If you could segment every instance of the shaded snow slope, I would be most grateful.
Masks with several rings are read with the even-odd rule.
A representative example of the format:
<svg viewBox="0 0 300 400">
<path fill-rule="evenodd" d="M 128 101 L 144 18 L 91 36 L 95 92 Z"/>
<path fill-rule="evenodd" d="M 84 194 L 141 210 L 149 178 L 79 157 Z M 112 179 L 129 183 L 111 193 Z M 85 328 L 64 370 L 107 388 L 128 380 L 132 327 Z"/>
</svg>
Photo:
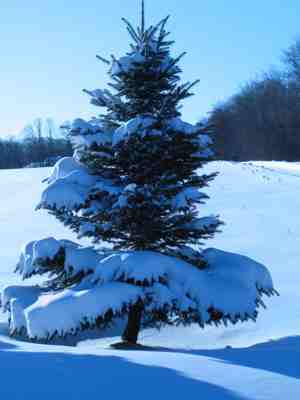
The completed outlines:
<svg viewBox="0 0 300 400">
<path fill-rule="evenodd" d="M 0 369 L 1 379 L 0 388 L 1 398 L 17 400 L 30 399 L 65 399 L 80 400 L 85 399 L 92 400 L 100 398 L 117 400 L 121 398 L 136 400 L 199 398 L 206 400 L 268 400 L 297 399 L 300 392 L 300 372 L 298 366 L 300 338 L 295 337 L 246 349 L 179 351 L 160 349 L 156 351 L 126 352 L 90 347 L 76 349 L 56 346 L 48 346 L 0 342 L 0 354 L 1 360 Z"/>
<path fill-rule="evenodd" d="M 172 351 L 152 352 L 126 352 L 105 350 L 105 346 L 117 338 L 96 339 L 80 342 L 77 348 L 73 349 L 60 346 L 48 346 L 19 342 L 8 338 L 5 317 L 1 315 L 0 336 L 1 377 L 0 390 L 1 398 L 24 399 L 53 398 L 54 394 L 74 399 L 95 398 L 102 394 L 115 400 L 127 393 L 133 399 L 167 398 L 178 399 L 190 394 L 205 399 L 282 399 L 283 395 L 291 399 L 297 399 L 300 392 L 300 370 L 299 365 L 300 343 L 300 295 L 299 285 L 300 271 L 300 251 L 299 247 L 300 231 L 300 164 L 282 162 L 242 164 L 215 162 L 207 166 L 208 172 L 221 171 L 219 175 L 207 191 L 211 198 L 200 212 L 200 216 L 218 213 L 226 224 L 223 228 L 223 232 L 207 243 L 208 247 L 214 247 L 248 256 L 266 265 L 270 270 L 276 287 L 282 296 L 268 300 L 268 310 L 261 313 L 256 324 L 251 322 L 227 328 L 207 328 L 203 331 L 198 327 L 164 329 L 159 333 L 149 330 L 142 332 L 141 340 L 144 344 L 174 349 Z M 0 287 L 9 284 L 20 284 L 19 278 L 12 273 L 23 242 L 50 236 L 75 240 L 74 236 L 44 211 L 35 212 L 34 208 L 44 186 L 40 181 L 51 173 L 46 169 L 0 171 L 0 234 L 1 240 Z M 83 380 L 84 371 L 88 371 L 88 376 Z M 116 331 L 111 331 L 108 336 L 116 335 Z M 224 348 L 229 345 L 235 348 Z"/>
</svg>

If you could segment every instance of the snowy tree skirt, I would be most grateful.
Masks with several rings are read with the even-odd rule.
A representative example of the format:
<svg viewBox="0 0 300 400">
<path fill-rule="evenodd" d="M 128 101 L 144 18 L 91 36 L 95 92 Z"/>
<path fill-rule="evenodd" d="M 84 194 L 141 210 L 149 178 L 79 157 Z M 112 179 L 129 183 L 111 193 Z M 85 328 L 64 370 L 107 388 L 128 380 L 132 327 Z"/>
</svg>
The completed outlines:
<svg viewBox="0 0 300 400">
<path fill-rule="evenodd" d="M 79 246 L 69 241 L 60 241 L 50 238 L 34 242 L 24 247 L 18 266 L 19 273 L 25 278 L 45 272 L 45 262 L 56 268 L 59 260 L 65 275 L 71 279 L 80 273 L 85 275 L 78 284 L 73 285 L 68 289 L 49 290 L 45 287 L 15 286 L 6 287 L 2 294 L 2 308 L 9 313 L 10 329 L 11 334 L 21 333 L 32 339 L 49 339 L 55 335 L 62 336 L 76 333 L 86 326 L 90 327 L 97 326 L 102 322 L 126 314 L 130 305 L 134 304 L 139 300 L 143 301 L 145 317 L 164 309 L 174 323 L 182 320 L 181 315 L 190 316 L 191 320 L 199 323 L 202 328 L 205 324 L 235 322 L 256 318 L 258 306 L 265 306 L 261 298 L 263 294 L 270 295 L 276 293 L 268 270 L 262 265 L 244 256 L 209 248 L 202 253 L 208 264 L 208 269 L 201 270 L 179 259 L 154 252 L 146 251 L 113 252 L 107 253 Z"/>
</svg>

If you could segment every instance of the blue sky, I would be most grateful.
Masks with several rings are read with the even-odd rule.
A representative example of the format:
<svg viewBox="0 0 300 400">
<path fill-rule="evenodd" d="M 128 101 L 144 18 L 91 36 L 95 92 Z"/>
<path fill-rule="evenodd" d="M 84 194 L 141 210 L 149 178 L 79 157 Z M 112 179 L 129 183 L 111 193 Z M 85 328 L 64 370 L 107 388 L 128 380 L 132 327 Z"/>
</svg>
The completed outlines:
<svg viewBox="0 0 300 400">
<path fill-rule="evenodd" d="M 128 48 L 128 37 L 120 18 L 124 16 L 136 23 L 139 15 L 139 0 L 44 0 L 2 0 L 0 7 L 0 41 L 1 63 L 0 86 L 1 90 L 0 109 L 0 136 L 18 133 L 24 125 L 37 117 L 52 117 L 59 122 L 69 119 L 97 115 L 98 109 L 89 105 L 87 96 L 82 93 L 83 88 L 92 89 L 104 87 L 107 81 L 105 66 L 94 58 L 96 54 L 121 56 Z M 168 14 L 172 16 L 169 27 L 176 42 L 174 54 L 187 50 L 188 54 L 181 64 L 184 70 L 183 78 L 191 80 L 199 77 L 201 81 L 195 91 L 196 95 L 184 104 L 184 118 L 195 121 L 207 113 L 215 103 L 231 95 L 246 81 L 272 66 L 278 66 L 281 53 L 300 33 L 299 17 L 300 13 L 300 2 L 296 0 L 254 0 L 250 1 L 232 0 L 146 0 L 147 21 L 154 22 Z"/>
</svg>

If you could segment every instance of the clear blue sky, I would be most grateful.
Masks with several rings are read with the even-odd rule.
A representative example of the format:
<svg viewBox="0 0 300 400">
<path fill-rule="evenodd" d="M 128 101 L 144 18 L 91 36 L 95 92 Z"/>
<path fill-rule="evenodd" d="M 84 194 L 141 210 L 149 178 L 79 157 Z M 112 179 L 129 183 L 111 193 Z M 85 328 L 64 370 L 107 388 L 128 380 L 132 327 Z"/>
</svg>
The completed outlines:
<svg viewBox="0 0 300 400">
<path fill-rule="evenodd" d="M 105 66 L 95 59 L 95 54 L 121 56 L 128 48 L 128 37 L 121 19 L 122 15 L 137 23 L 140 0 L 26 0 L 2 0 L 0 8 L 0 41 L 1 61 L 0 88 L 1 92 L 0 109 L 0 135 L 17 134 L 25 124 L 37 117 L 53 117 L 59 122 L 77 117 L 87 117 L 98 113 L 98 109 L 89 105 L 87 96 L 82 93 L 81 88 L 95 89 L 104 87 L 107 81 Z M 176 54 L 185 50 L 189 52 L 182 63 L 185 79 L 191 80 L 199 77 L 201 81 L 196 90 L 196 95 L 185 103 L 184 118 L 195 121 L 211 109 L 212 105 L 230 95 L 245 82 L 271 66 L 278 66 L 281 53 L 300 33 L 300 0 L 254 0 L 250 1 L 230 0 L 146 0 L 147 22 L 154 22 L 168 14 L 172 16 L 169 26 L 176 41 L 174 48 Z"/>
</svg>

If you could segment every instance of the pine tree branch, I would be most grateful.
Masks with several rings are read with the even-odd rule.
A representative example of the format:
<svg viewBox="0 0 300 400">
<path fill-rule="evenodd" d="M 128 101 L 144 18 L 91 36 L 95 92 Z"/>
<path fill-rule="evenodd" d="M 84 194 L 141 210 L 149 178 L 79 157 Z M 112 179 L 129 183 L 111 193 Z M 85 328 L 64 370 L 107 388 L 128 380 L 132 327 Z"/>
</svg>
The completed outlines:
<svg viewBox="0 0 300 400">
<path fill-rule="evenodd" d="M 137 33 L 130 22 L 125 18 L 122 18 L 122 20 L 126 25 L 128 31 L 130 35 L 136 43 L 140 44 L 140 39 Z"/>
<path fill-rule="evenodd" d="M 170 70 L 174 66 L 188 53 L 184 52 L 182 53 L 171 62 L 168 66 L 163 72 L 164 75 L 166 75 Z"/>
<path fill-rule="evenodd" d="M 144 0 L 142 0 L 142 4 L 141 19 L 141 34 L 143 35 L 145 31 L 145 5 Z"/>
<path fill-rule="evenodd" d="M 95 57 L 104 63 L 108 65 L 110 65 L 111 64 L 109 60 L 106 59 L 99 55 L 95 55 L 97 56 Z"/>
<path fill-rule="evenodd" d="M 186 93 L 190 91 L 190 89 L 197 85 L 200 81 L 200 79 L 198 79 L 196 80 L 190 84 L 185 88 L 185 91 Z"/>
</svg>

